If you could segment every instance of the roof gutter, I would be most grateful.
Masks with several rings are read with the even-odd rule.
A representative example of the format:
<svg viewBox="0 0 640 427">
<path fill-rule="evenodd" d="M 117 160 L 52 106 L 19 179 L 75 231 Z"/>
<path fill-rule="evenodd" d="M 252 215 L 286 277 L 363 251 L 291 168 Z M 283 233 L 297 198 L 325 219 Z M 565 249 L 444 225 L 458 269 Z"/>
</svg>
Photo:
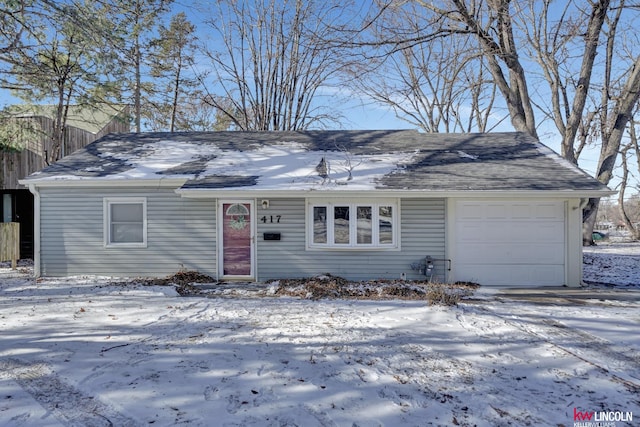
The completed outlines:
<svg viewBox="0 0 640 427">
<path fill-rule="evenodd" d="M 581 199 L 606 197 L 618 193 L 611 190 L 520 190 L 446 190 L 349 190 L 267 190 L 249 189 L 245 186 L 234 190 L 228 188 L 214 189 L 193 188 L 191 189 L 179 188 L 174 191 L 182 197 L 196 199 L 252 197 L 264 198 L 269 197 L 289 198 L 298 196 L 308 198 L 330 198 L 375 197 L 398 197 L 409 198 L 413 197 L 426 198 L 476 198 L 480 199 L 493 198 L 539 198 L 543 199 L 550 198 L 577 198 Z"/>
<path fill-rule="evenodd" d="M 148 179 L 123 178 L 117 179 L 105 179 L 96 178 L 92 179 L 25 179 L 17 181 L 22 185 L 44 188 L 95 188 L 116 187 L 121 188 L 126 187 L 130 188 L 135 187 L 154 187 L 179 188 L 187 182 L 188 178 L 170 178 Z"/>
</svg>

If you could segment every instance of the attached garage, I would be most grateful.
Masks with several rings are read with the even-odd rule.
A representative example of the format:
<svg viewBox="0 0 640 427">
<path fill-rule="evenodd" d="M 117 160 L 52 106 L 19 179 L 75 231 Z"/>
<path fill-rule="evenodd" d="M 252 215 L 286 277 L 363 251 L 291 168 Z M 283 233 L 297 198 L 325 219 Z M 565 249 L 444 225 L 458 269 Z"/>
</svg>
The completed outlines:
<svg viewBox="0 0 640 427">
<path fill-rule="evenodd" d="M 455 241 L 454 245 L 455 275 L 457 280 L 470 281 L 486 285 L 511 287 L 524 286 L 560 286 L 566 284 L 565 266 L 567 261 L 566 210 L 566 202 L 553 200 L 543 201 L 504 201 L 500 200 L 482 201 L 472 201 L 464 200 L 455 202 Z"/>
</svg>

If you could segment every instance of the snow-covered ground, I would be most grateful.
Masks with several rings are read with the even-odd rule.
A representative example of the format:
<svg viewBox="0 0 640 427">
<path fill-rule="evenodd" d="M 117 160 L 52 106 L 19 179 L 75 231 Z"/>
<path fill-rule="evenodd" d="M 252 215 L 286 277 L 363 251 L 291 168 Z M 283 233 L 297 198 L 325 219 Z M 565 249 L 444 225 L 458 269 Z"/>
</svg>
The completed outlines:
<svg viewBox="0 0 640 427">
<path fill-rule="evenodd" d="M 640 287 L 640 244 L 614 244 L 585 249 L 585 278 L 593 284 L 579 292 L 599 297 L 591 300 L 572 293 L 552 297 L 541 292 L 527 298 L 482 291 L 455 307 L 429 306 L 423 301 L 304 300 L 288 297 L 245 297 L 224 298 L 180 297 L 173 287 L 114 283 L 108 278 L 83 277 L 31 280 L 28 265 L 13 273 L 5 262 L 0 267 L 0 426 L 394 426 L 457 425 L 500 426 L 568 426 L 612 416 L 611 426 L 640 424 Z"/>
<path fill-rule="evenodd" d="M 595 246 L 583 248 L 583 271 L 584 277 L 587 282 L 592 282 L 612 284 L 623 287 L 630 286 L 640 289 L 640 244 L 636 242 L 632 243 L 626 242 L 615 242 L 603 242 Z"/>
</svg>

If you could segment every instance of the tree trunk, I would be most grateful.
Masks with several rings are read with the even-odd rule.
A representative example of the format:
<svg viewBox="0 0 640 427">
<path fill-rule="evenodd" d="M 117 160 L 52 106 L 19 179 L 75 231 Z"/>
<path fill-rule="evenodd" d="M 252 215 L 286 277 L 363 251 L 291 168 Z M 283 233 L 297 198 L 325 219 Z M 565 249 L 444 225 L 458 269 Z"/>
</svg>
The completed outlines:
<svg viewBox="0 0 640 427">
<path fill-rule="evenodd" d="M 601 151 L 596 178 L 604 185 L 608 185 L 613 175 L 613 171 L 620 148 L 621 143 L 624 132 L 631 118 L 632 112 L 640 96 L 640 56 L 638 56 L 631 71 L 629 78 L 624 87 L 621 91 L 621 95 L 616 104 L 613 125 L 608 135 L 603 135 Z M 583 211 L 583 243 L 593 245 L 593 240 L 592 235 L 598 208 L 599 199 L 591 199 Z"/>
<path fill-rule="evenodd" d="M 465 1 L 460 0 L 452 0 L 460 16 L 459 21 L 464 22 L 470 31 L 474 33 L 487 56 L 487 63 L 496 84 L 506 101 L 513 127 L 518 131 L 524 132 L 536 138 L 537 133 L 533 108 L 529 94 L 525 71 L 520 61 L 513 33 L 512 20 L 510 10 L 510 0 L 497 0 L 489 2 L 489 7 L 496 13 L 497 25 L 491 29 L 497 33 L 497 42 L 493 37 L 492 32 L 487 30 L 479 20 L 471 14 Z M 501 66 L 500 62 L 504 63 L 508 72 L 508 80 Z"/>
<path fill-rule="evenodd" d="M 177 57 L 178 63 L 176 69 L 176 73 L 174 81 L 173 94 L 172 104 L 171 109 L 170 128 L 170 132 L 175 132 L 175 127 L 178 107 L 178 103 L 180 90 L 180 81 L 182 65 L 181 56 Z"/>
<path fill-rule="evenodd" d="M 139 36 L 136 36 L 135 47 L 134 45 L 135 76 L 134 99 L 135 121 L 135 128 L 137 133 L 141 133 L 141 89 L 141 53 L 140 49 Z"/>
<path fill-rule="evenodd" d="M 590 198 L 588 202 L 583 210 L 583 222 L 582 226 L 583 234 L 583 246 L 591 246 L 595 245 L 593 238 L 593 232 L 597 218 L 598 207 L 600 200 L 599 198 Z"/>
<path fill-rule="evenodd" d="M 618 194 L 618 206 L 619 212 L 627 230 L 628 230 L 631 235 L 632 240 L 640 240 L 640 227 L 635 227 L 625 208 L 625 194 L 629 176 L 629 171 L 627 161 L 627 152 L 633 148 L 635 148 L 636 155 L 639 151 L 638 146 L 638 142 L 634 127 L 635 124 L 632 120 L 630 131 L 631 141 L 623 149 L 620 153 L 622 162 L 622 167 L 623 175 L 621 179 L 621 183 L 620 190 Z"/>
<path fill-rule="evenodd" d="M 630 218 L 625 208 L 624 201 L 625 192 L 627 183 L 628 175 L 628 170 L 626 167 L 626 160 L 623 160 L 624 168 L 624 174 L 621 185 L 620 191 L 618 197 L 618 206 L 619 212 L 627 230 L 628 230 L 631 236 L 631 239 L 635 241 L 640 240 L 640 227 L 635 227 Z"/>
<path fill-rule="evenodd" d="M 609 5 L 609 0 L 602 0 L 594 4 L 585 39 L 585 49 L 583 55 L 583 59 L 577 84 L 571 112 L 566 125 L 561 148 L 562 156 L 572 163 L 577 165 L 578 161 L 575 152 L 574 145 L 584 110 L 589 90 L 594 63 L 599 43 L 599 39 L 606 16 Z"/>
</svg>

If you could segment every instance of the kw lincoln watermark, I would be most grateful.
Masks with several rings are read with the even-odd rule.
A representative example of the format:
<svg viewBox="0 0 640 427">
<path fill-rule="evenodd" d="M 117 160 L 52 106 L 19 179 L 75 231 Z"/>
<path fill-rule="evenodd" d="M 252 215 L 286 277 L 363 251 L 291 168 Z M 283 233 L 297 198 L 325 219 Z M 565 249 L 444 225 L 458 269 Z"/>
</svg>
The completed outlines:
<svg viewBox="0 0 640 427">
<path fill-rule="evenodd" d="M 613 411 L 582 411 L 577 408 L 574 408 L 574 416 L 573 414 L 574 427 L 616 427 L 622 424 L 619 423 L 631 423 L 633 420 L 633 412 Z"/>
</svg>

